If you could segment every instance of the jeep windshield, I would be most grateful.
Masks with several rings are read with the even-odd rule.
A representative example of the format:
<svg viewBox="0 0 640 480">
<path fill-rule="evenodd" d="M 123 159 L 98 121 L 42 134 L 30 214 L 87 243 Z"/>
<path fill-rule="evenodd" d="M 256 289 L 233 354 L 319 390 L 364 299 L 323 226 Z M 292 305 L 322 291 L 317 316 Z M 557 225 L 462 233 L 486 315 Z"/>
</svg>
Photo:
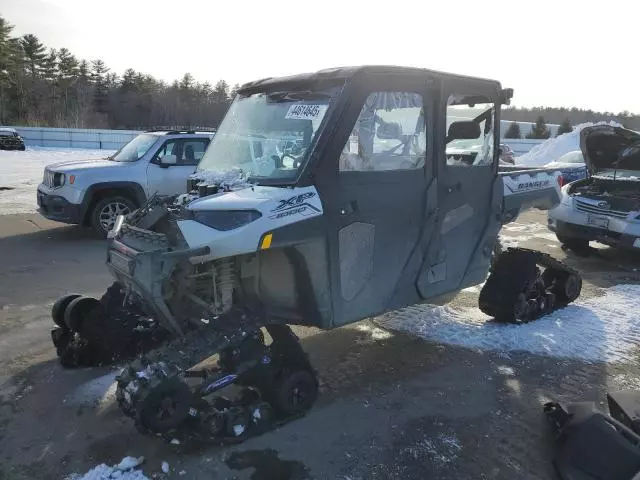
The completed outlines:
<svg viewBox="0 0 640 480">
<path fill-rule="evenodd" d="M 108 159 L 111 160 L 121 162 L 135 162 L 145 155 L 156 141 L 158 137 L 150 134 L 140 134 L 127 143 L 122 147 L 113 155 Z"/>
<path fill-rule="evenodd" d="M 339 93 L 341 86 L 332 87 L 318 90 L 274 91 L 238 95 L 230 107 L 214 137 L 198 166 L 197 171 L 222 171 L 239 170 L 254 183 L 285 184 L 293 182 L 305 166 L 311 152 L 312 146 L 320 131 L 330 105 Z"/>
</svg>

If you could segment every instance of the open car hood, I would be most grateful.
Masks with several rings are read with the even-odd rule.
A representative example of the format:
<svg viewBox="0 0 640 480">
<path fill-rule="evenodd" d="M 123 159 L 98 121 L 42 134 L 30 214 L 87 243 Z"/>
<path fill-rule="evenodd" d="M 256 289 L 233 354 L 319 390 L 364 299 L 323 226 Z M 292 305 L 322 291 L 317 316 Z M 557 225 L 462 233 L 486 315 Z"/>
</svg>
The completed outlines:
<svg viewBox="0 0 640 480">
<path fill-rule="evenodd" d="M 595 125 L 582 128 L 580 134 L 580 148 L 582 152 L 589 175 L 595 175 L 606 170 L 611 170 L 616 168 L 616 163 L 619 158 L 620 153 L 632 145 L 640 145 L 640 134 L 634 131 L 625 128 L 608 125 Z M 634 155 L 617 164 L 619 169 L 640 171 L 640 155 Z"/>
</svg>

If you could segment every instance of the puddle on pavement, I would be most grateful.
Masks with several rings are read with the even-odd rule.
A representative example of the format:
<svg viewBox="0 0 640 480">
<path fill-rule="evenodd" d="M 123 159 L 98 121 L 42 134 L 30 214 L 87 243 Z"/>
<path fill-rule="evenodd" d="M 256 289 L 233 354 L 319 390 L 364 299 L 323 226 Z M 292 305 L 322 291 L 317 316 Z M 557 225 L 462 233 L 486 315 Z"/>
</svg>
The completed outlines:
<svg viewBox="0 0 640 480">
<path fill-rule="evenodd" d="M 288 460 L 283 460 L 278 457 L 278 453 L 272 449 L 267 449 L 263 450 L 253 450 L 234 452 L 227 458 L 226 463 L 229 468 L 235 470 L 242 470 L 250 468 L 255 469 L 250 478 L 252 480 L 270 480 L 274 479 L 283 480 L 304 480 L 309 479 L 309 470 L 301 462 Z"/>
</svg>

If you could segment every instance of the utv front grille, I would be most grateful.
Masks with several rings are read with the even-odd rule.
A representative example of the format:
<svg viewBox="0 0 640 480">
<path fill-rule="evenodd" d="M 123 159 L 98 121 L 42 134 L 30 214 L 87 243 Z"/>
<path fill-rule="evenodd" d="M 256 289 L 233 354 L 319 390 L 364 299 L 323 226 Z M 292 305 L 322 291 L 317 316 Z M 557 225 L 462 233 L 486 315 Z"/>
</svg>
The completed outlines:
<svg viewBox="0 0 640 480">
<path fill-rule="evenodd" d="M 595 203 L 589 202 L 576 198 L 576 206 L 577 210 L 583 212 L 592 214 L 601 215 L 619 218 L 626 218 L 629 212 L 625 212 L 616 210 L 612 210 L 606 206 L 606 202 L 599 202 Z M 602 203 L 603 205 L 599 207 L 598 203 Z"/>
<path fill-rule="evenodd" d="M 129 225 L 124 224 L 121 230 L 121 236 L 124 237 L 134 238 L 138 240 L 143 241 L 156 246 L 165 247 L 165 248 L 169 246 L 169 242 L 167 237 L 165 234 L 159 233 Z"/>
</svg>

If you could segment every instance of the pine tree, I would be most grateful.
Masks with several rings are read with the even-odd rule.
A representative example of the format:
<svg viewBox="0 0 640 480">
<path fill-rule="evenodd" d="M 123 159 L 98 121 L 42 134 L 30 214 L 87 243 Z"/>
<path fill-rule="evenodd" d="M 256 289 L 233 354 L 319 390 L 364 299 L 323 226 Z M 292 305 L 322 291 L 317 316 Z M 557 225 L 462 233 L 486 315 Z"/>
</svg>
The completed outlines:
<svg viewBox="0 0 640 480">
<path fill-rule="evenodd" d="M 229 93 L 229 97 L 232 101 L 234 99 L 237 94 L 237 93 L 240 88 L 240 86 L 237 82 L 231 89 L 231 90 Z"/>
<path fill-rule="evenodd" d="M 34 34 L 26 34 L 19 40 L 24 53 L 27 71 L 33 82 L 41 73 L 43 61 L 46 57 L 46 48 Z"/>
<path fill-rule="evenodd" d="M 9 44 L 10 35 L 14 27 L 5 20 L 4 18 L 0 17 L 0 124 L 5 124 L 7 116 L 7 104 L 5 93 L 9 86 L 10 80 L 9 71 L 10 67 L 11 51 Z"/>
<path fill-rule="evenodd" d="M 537 119 L 530 132 L 526 136 L 527 139 L 547 139 L 550 137 L 551 133 L 546 124 L 544 119 L 541 114 Z"/>
<path fill-rule="evenodd" d="M 573 128 L 568 118 L 564 118 L 566 119 L 559 125 L 556 136 L 559 136 L 563 134 L 572 132 Z"/>
<path fill-rule="evenodd" d="M 520 127 L 518 123 L 514 121 L 509 124 L 509 126 L 504 134 L 504 138 L 513 139 L 518 139 L 522 138 Z"/>
<path fill-rule="evenodd" d="M 229 97 L 229 86 L 226 81 L 221 80 L 216 83 L 213 92 L 213 98 L 214 102 L 219 103 L 224 103 L 228 101 Z"/>
<path fill-rule="evenodd" d="M 91 62 L 91 76 L 94 86 L 93 104 L 96 112 L 102 114 L 107 113 L 108 95 L 106 76 L 109 71 L 109 69 L 102 60 L 98 59 Z"/>
</svg>

